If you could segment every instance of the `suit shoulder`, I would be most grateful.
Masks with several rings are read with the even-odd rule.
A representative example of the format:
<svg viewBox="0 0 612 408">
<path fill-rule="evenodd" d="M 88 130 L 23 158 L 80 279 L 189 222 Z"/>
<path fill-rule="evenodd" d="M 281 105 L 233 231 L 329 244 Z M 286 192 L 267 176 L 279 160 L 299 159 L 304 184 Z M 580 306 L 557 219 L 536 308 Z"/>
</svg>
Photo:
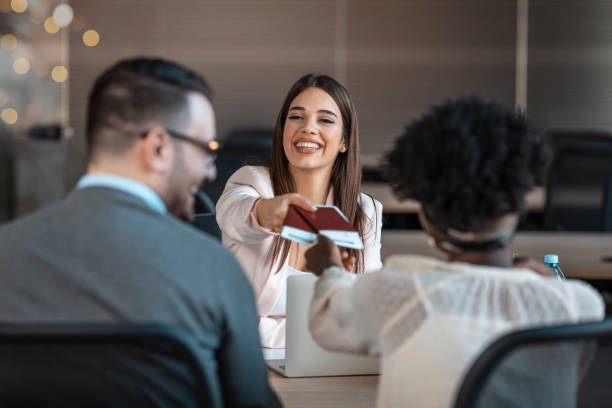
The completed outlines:
<svg viewBox="0 0 612 408">
<path fill-rule="evenodd" d="M 224 282 L 228 277 L 234 284 L 238 280 L 246 279 L 240 265 L 230 250 L 224 247 L 218 239 L 199 230 L 191 225 L 177 219 L 169 219 L 167 226 L 168 232 L 173 231 L 169 236 L 174 236 L 177 245 L 180 249 L 182 264 L 193 266 L 188 268 L 191 271 L 185 273 L 195 273 L 201 279 L 200 273 L 203 269 L 207 270 L 214 274 L 223 273 L 224 277 Z"/>
<path fill-rule="evenodd" d="M 185 241 L 185 245 L 190 245 L 201 248 L 205 248 L 215 252 L 225 252 L 225 248 L 223 248 L 219 240 L 212 236 L 199 230 L 194 226 L 178 219 L 170 215 L 163 217 L 163 223 L 166 224 L 165 228 L 167 228 L 168 232 L 173 231 L 181 236 L 181 240 Z"/>
<path fill-rule="evenodd" d="M 0 236 L 10 235 L 13 233 L 17 233 L 28 229 L 32 224 L 43 223 L 47 220 L 52 220 L 63 207 L 63 202 L 61 201 L 49 205 L 36 211 L 18 218 L 10 221 L 0 227 Z"/>
<path fill-rule="evenodd" d="M 239 268 L 239 265 L 232 253 L 227 248 L 223 247 L 220 241 L 216 238 L 199 230 L 193 226 L 177 219 L 171 217 L 167 217 L 172 225 L 182 236 L 182 240 L 184 241 L 184 245 L 188 245 L 198 252 L 200 256 L 210 262 L 210 259 L 215 259 L 215 263 L 224 263 L 230 266 L 235 266 Z"/>
</svg>

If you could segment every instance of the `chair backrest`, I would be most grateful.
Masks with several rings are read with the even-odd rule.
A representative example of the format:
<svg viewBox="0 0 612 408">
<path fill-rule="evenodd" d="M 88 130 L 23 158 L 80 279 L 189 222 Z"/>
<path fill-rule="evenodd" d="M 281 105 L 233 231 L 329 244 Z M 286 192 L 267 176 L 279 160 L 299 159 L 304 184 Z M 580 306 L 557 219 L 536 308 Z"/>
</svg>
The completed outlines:
<svg viewBox="0 0 612 408">
<path fill-rule="evenodd" d="M 612 170 L 610 170 L 607 177 L 605 187 L 604 193 L 602 213 L 603 223 L 603 230 L 608 232 L 612 231 Z"/>
<path fill-rule="evenodd" d="M 555 133 L 549 137 L 550 142 L 554 149 L 554 157 L 550 170 L 547 185 L 547 192 L 545 214 L 545 228 L 555 230 L 582 231 L 604 231 L 603 218 L 603 206 L 606 177 L 612 168 L 612 136 L 607 136 L 603 133 L 587 134 L 565 132 Z"/>
<path fill-rule="evenodd" d="M 455 408 L 496 407 L 593 407 L 608 406 L 612 400 L 612 318 L 602 321 L 535 328 L 515 331 L 501 337 L 488 346 L 472 365 L 459 388 L 455 402 Z"/>
<path fill-rule="evenodd" d="M 222 234 L 220 229 L 216 221 L 216 213 L 206 213 L 204 214 L 195 214 L 192 224 L 194 226 L 200 230 L 220 240 L 221 240 Z"/>
<path fill-rule="evenodd" d="M 228 134 L 225 139 L 216 161 L 217 173 L 217 177 L 213 182 L 205 184 L 202 188 L 216 204 L 224 189 L 227 181 L 232 174 L 241 167 L 248 164 L 253 165 L 269 165 L 271 160 L 271 155 L 273 135 L 273 129 L 236 129 Z"/>
<path fill-rule="evenodd" d="M 591 142 L 597 142 L 606 144 L 612 136 L 610 132 L 602 130 L 586 130 L 582 129 L 562 130 L 550 130 L 546 135 L 546 140 L 551 146 L 555 150 L 566 145 L 572 145 L 586 141 Z"/>
<path fill-rule="evenodd" d="M 6 152 L 0 151 L 0 224 L 4 222 L 9 221 L 15 217 L 16 204 L 15 189 L 14 159 Z"/>
<path fill-rule="evenodd" d="M 195 213 L 213 213 L 217 210 L 215 204 L 208 194 L 202 190 L 199 190 L 195 195 L 195 200 L 194 207 Z"/>
<path fill-rule="evenodd" d="M 42 406 L 49 407 L 118 407 L 122 406 L 143 407 L 222 407 L 221 391 L 217 380 L 198 358 L 198 347 L 191 335 L 174 326 L 159 324 L 101 324 L 0 324 L 0 397 L 2 407 Z"/>
</svg>

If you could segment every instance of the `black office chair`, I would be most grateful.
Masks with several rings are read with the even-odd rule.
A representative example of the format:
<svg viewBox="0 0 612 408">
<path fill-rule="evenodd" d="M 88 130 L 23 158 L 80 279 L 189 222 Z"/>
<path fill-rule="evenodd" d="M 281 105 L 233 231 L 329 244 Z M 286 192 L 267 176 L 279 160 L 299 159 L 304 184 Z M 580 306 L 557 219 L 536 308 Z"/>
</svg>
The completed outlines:
<svg viewBox="0 0 612 408">
<path fill-rule="evenodd" d="M 548 139 L 554 150 L 554 158 L 549 172 L 544 220 L 545 228 L 551 230 L 582 231 L 605 231 L 604 221 L 602 216 L 603 212 L 605 184 L 608 173 L 612 168 L 612 137 L 606 133 L 556 132 L 549 135 Z"/>
<path fill-rule="evenodd" d="M 14 171 L 15 167 L 14 158 L 6 152 L 0 151 L 0 224 L 4 222 L 12 220 L 15 216 L 16 208 L 16 202 L 15 173 Z M 2 142 L 0 138 L 0 143 Z"/>
<path fill-rule="evenodd" d="M 206 213 L 202 214 L 195 214 L 192 225 L 202 231 L 220 240 L 221 240 L 222 234 L 220 229 L 216 221 L 216 213 Z"/>
<path fill-rule="evenodd" d="M 203 362 L 203 353 L 189 334 L 176 327 L 159 324 L 0 324 L 0 406 L 5 407 L 164 407 L 222 407 L 221 391 L 212 364 L 209 368 Z"/>
<path fill-rule="evenodd" d="M 607 144 L 612 136 L 610 132 L 602 130 L 589 130 L 581 129 L 567 130 L 556 129 L 549 131 L 546 135 L 546 142 L 555 150 L 568 145 L 572 145 L 586 141 Z"/>
<path fill-rule="evenodd" d="M 210 197 L 207 193 L 202 190 L 198 190 L 194 197 L 195 198 L 194 209 L 195 213 L 215 213 L 216 209 L 215 203 Z"/>
<path fill-rule="evenodd" d="M 516 331 L 501 337 L 486 348 L 473 364 L 465 376 L 456 397 L 455 408 L 496 407 L 598 407 L 609 406 L 612 401 L 612 318 L 603 321 L 534 328 Z"/>
<path fill-rule="evenodd" d="M 271 156 L 273 133 L 273 129 L 236 129 L 229 133 L 225 140 L 216 160 L 217 176 L 214 181 L 203 186 L 202 190 L 207 193 L 214 203 L 216 203 L 224 190 L 227 181 L 232 174 L 241 167 L 247 164 L 254 165 L 262 165 L 269 166 L 271 160 Z"/>
<path fill-rule="evenodd" d="M 603 225 L 603 230 L 608 232 L 612 230 L 612 170 L 610 170 L 607 176 L 604 193 L 602 213 Z"/>
</svg>

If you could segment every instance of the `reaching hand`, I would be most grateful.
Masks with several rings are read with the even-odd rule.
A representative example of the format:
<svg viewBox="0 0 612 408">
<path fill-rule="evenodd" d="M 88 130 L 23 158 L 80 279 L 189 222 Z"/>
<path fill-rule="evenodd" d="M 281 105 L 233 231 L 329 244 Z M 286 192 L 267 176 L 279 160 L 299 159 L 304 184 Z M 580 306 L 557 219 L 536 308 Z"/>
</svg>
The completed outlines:
<svg viewBox="0 0 612 408">
<path fill-rule="evenodd" d="M 316 209 L 312 205 L 309 200 L 296 193 L 290 193 L 268 199 L 263 199 L 256 205 L 256 214 L 259 224 L 265 228 L 271 229 L 275 232 L 280 232 L 284 220 L 287 214 L 290 205 L 295 205 L 308 211 L 313 213 Z"/>
<path fill-rule="evenodd" d="M 342 249 L 341 254 L 342 261 L 343 263 L 344 269 L 348 271 L 352 271 L 355 265 L 356 260 L 355 256 L 349 256 L 349 254 L 347 250 L 346 249 Z"/>
<path fill-rule="evenodd" d="M 345 256 L 342 256 L 339 248 L 328 238 L 322 235 L 318 235 L 318 242 L 310 248 L 305 254 L 306 262 L 306 268 L 317 276 L 321 275 L 326 268 L 333 266 L 338 266 L 346 269 L 347 264 L 351 265 L 355 262 L 354 257 L 349 257 L 345 250 Z"/>
<path fill-rule="evenodd" d="M 541 275 L 553 277 L 556 276 L 552 268 L 531 258 L 522 256 L 520 256 L 513 259 L 513 266 L 521 268 L 525 268 L 530 269 L 535 272 Z"/>
</svg>

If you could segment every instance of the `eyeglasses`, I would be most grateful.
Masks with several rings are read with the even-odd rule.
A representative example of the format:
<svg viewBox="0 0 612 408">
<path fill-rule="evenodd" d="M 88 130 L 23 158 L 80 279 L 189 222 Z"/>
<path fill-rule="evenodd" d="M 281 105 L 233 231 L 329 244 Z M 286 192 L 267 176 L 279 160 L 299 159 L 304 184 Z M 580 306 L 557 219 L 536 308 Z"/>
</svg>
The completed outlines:
<svg viewBox="0 0 612 408">
<path fill-rule="evenodd" d="M 164 129 L 170 136 L 180 140 L 186 141 L 195 145 L 204 150 L 208 154 L 215 158 L 221 146 L 220 142 L 214 139 L 210 141 L 205 141 L 189 136 L 185 135 L 181 133 L 170 129 L 164 128 Z M 149 131 L 146 131 L 141 134 L 142 139 L 148 135 Z"/>
</svg>

